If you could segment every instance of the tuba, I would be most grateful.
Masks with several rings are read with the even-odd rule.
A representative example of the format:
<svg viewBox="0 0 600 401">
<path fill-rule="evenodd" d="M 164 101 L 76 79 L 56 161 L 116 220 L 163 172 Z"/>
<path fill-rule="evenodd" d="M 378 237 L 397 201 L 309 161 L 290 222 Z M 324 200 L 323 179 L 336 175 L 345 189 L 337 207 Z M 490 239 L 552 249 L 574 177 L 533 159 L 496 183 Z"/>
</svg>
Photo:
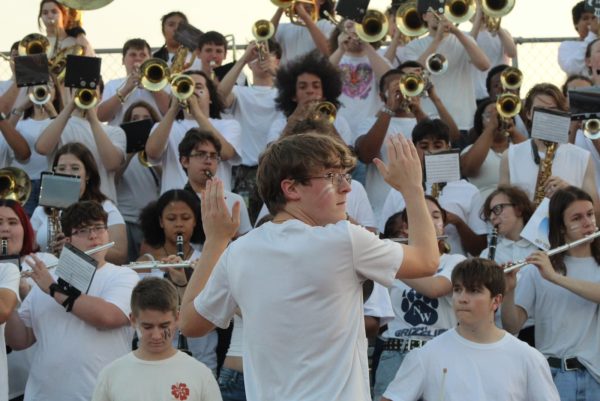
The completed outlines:
<svg viewBox="0 0 600 401">
<path fill-rule="evenodd" d="M 416 37 L 424 35 L 428 30 L 426 26 L 418 13 L 416 1 L 408 1 L 400 6 L 395 13 L 395 19 L 398 30 L 404 35 L 410 37 Z"/>
<path fill-rule="evenodd" d="M 14 167 L 7 167 L 0 169 L 0 199 L 10 199 L 19 202 L 22 206 L 26 203 L 31 193 L 31 182 L 29 176 L 21 169 Z"/>
<path fill-rule="evenodd" d="M 454 24 L 458 24 L 463 23 L 468 21 L 472 18 L 476 11 L 476 6 L 474 0 L 448 0 L 445 5 L 444 14 L 448 20 Z"/>
<path fill-rule="evenodd" d="M 388 21 L 386 16 L 382 12 L 375 10 L 368 10 L 363 18 L 361 23 L 355 23 L 356 34 L 362 41 L 370 43 L 380 41 L 387 35 L 388 29 Z"/>
</svg>

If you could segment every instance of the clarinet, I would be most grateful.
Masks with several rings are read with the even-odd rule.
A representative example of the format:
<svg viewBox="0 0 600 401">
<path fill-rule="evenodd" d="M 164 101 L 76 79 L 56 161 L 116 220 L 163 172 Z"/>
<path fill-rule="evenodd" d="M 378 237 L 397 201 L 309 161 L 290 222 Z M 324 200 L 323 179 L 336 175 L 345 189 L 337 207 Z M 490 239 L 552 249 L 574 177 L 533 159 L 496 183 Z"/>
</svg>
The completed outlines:
<svg viewBox="0 0 600 401">
<path fill-rule="evenodd" d="M 188 345 L 187 338 L 179 330 L 177 349 L 191 356 L 193 355 L 189 350 Z M 176 255 L 183 259 L 185 255 L 184 250 L 184 241 L 182 233 L 177 233 L 176 240 Z"/>
<path fill-rule="evenodd" d="M 495 255 L 498 239 L 498 229 L 495 225 L 492 231 L 490 240 L 489 245 L 489 251 L 488 258 L 493 261 L 494 261 L 495 257 Z"/>
<path fill-rule="evenodd" d="M 8 254 L 8 239 L 6 238 L 2 238 L 0 243 L 1 248 L 2 256 L 7 256 Z"/>
</svg>

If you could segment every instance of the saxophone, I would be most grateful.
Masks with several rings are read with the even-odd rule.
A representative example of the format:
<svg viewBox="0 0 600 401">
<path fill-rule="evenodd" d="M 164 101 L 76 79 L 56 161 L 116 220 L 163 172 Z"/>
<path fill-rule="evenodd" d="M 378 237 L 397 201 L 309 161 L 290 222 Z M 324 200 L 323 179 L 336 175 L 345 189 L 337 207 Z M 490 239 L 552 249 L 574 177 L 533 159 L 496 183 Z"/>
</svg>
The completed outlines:
<svg viewBox="0 0 600 401">
<path fill-rule="evenodd" d="M 55 249 L 58 234 L 62 232 L 62 229 L 59 217 L 59 210 L 55 208 L 51 208 L 51 213 L 48 217 L 47 232 L 47 242 L 46 251 L 57 256 L 59 255 L 59 250 Z"/>
<path fill-rule="evenodd" d="M 545 196 L 545 186 L 546 182 L 551 175 L 552 171 L 552 165 L 555 154 L 557 147 L 558 143 L 552 142 L 544 141 L 546 148 L 546 154 L 544 159 L 540 162 L 536 184 L 534 194 L 534 202 L 537 207 L 541 203 Z"/>
</svg>

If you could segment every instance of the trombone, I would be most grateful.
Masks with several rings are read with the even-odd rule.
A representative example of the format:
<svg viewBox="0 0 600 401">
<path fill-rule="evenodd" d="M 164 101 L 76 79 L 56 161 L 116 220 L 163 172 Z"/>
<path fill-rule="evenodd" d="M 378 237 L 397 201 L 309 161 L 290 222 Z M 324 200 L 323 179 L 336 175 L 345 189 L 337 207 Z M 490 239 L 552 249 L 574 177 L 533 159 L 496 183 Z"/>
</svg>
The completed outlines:
<svg viewBox="0 0 600 401">
<path fill-rule="evenodd" d="M 600 231 L 597 231 L 580 239 L 571 242 L 550 250 L 544 252 L 546 255 L 551 256 L 561 253 L 586 243 L 594 240 L 600 236 Z M 529 264 L 531 264 L 525 260 L 523 260 L 518 262 L 506 265 L 504 268 L 504 273 L 509 273 L 513 271 L 521 268 Z"/>
<path fill-rule="evenodd" d="M 389 27 L 387 17 L 382 12 L 372 9 L 367 11 L 360 24 L 355 22 L 355 30 L 357 35 L 362 41 L 370 43 L 382 40 L 387 34 Z"/>
<path fill-rule="evenodd" d="M 267 20 L 262 19 L 255 22 L 252 27 L 252 33 L 256 41 L 258 53 L 258 58 L 261 62 L 265 60 L 269 52 L 268 40 L 274 36 L 275 30 L 274 26 L 271 22 Z"/>
</svg>

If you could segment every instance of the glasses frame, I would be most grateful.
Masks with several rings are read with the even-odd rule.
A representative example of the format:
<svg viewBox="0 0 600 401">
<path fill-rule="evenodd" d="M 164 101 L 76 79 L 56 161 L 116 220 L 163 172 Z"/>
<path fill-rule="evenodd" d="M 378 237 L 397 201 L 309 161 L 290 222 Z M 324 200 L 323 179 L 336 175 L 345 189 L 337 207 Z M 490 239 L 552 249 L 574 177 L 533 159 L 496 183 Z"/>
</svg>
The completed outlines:
<svg viewBox="0 0 600 401">
<path fill-rule="evenodd" d="M 351 185 L 352 179 L 352 173 L 337 173 L 331 172 L 321 176 L 311 176 L 298 179 L 299 181 L 317 179 L 326 179 L 330 180 L 330 181 L 333 186 L 340 187 L 344 179 L 348 185 Z"/>
<path fill-rule="evenodd" d="M 73 229 L 71 233 L 71 236 L 76 236 L 82 238 L 88 237 L 93 233 L 97 235 L 101 234 L 107 230 L 108 226 L 105 224 L 101 225 L 95 225 L 82 227 L 77 229 Z"/>
<path fill-rule="evenodd" d="M 492 214 L 496 216 L 498 216 L 503 213 L 504 208 L 509 206 L 511 207 L 515 207 L 514 203 L 505 202 L 507 203 L 500 203 L 494 206 L 489 208 L 489 215 L 492 216 Z"/>
<path fill-rule="evenodd" d="M 188 156 L 188 158 L 192 159 L 193 158 L 198 158 L 204 161 L 208 160 L 217 161 L 217 162 L 221 160 L 221 159 L 220 155 L 216 152 L 196 151 L 195 152 L 191 152 Z"/>
</svg>

